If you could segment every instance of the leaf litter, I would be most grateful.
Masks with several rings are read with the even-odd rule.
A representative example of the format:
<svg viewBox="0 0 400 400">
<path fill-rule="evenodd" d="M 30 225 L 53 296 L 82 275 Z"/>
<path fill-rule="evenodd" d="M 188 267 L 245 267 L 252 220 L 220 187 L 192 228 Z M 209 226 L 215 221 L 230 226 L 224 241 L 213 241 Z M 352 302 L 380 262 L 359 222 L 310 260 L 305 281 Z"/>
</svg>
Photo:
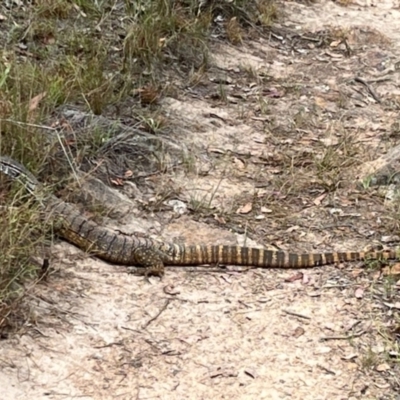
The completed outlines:
<svg viewBox="0 0 400 400">
<path fill-rule="evenodd" d="M 164 280 L 150 283 L 126 274 L 125 269 L 82 256 L 80 251 L 65 243 L 56 244 L 57 268 L 32 301 L 32 313 L 40 316 L 28 333 L 2 343 L 0 383 L 9 398 L 57 398 L 61 392 L 66 397 L 105 398 L 187 398 L 249 398 L 280 399 L 383 398 L 394 399 L 399 388 L 398 367 L 384 358 L 397 356 L 399 295 L 389 280 L 391 273 L 376 274 L 373 266 L 360 264 L 323 267 L 302 272 L 272 270 L 218 271 L 169 268 Z M 214 52 L 216 68 L 225 72 L 229 80 L 209 83 L 210 96 L 202 97 L 183 91 L 179 98 L 162 98 L 149 89 L 141 91 L 141 101 L 147 105 L 157 101 L 176 126 L 175 136 L 209 167 L 204 175 L 177 168 L 153 177 L 152 184 L 172 187 L 181 201 L 191 205 L 196 212 L 176 216 L 173 210 L 153 209 L 143 219 L 143 210 L 126 215 L 120 228 L 126 232 L 150 225 L 156 237 L 186 243 L 267 245 L 274 249 L 303 252 L 361 249 L 375 239 L 389 235 L 397 226 L 390 207 L 372 186 L 365 193 L 357 184 L 358 168 L 392 145 L 386 141 L 398 110 L 385 102 L 398 83 L 389 66 L 400 56 L 399 13 L 384 0 L 372 8 L 360 1 L 345 8 L 330 1 L 310 4 L 285 2 L 285 23 L 273 32 L 271 41 L 261 41 L 236 47 L 221 44 Z M 211 95 L 221 83 L 235 101 L 224 103 Z M 381 104 L 365 86 L 353 81 L 356 70 L 374 88 Z M 112 182 L 124 192 L 131 169 L 125 169 L 125 176 Z M 32 113 L 44 96 L 44 92 L 31 101 Z M 377 76 L 391 79 L 371 83 Z M 157 199 L 158 193 L 147 193 Z M 266 219 L 256 218 L 262 212 Z M 74 260 L 70 266 L 64 260 Z"/>
</svg>

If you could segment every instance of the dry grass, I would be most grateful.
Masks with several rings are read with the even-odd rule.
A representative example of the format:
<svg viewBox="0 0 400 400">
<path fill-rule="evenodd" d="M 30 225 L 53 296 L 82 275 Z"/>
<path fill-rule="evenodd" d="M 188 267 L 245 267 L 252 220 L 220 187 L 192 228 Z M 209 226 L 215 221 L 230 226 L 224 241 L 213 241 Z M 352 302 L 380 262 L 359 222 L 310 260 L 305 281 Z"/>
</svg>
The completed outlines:
<svg viewBox="0 0 400 400">
<path fill-rule="evenodd" d="M 386 52 L 390 43 L 377 31 L 365 27 L 353 29 L 323 24 L 323 29 L 306 31 L 276 30 L 268 45 L 252 42 L 252 47 L 246 48 L 248 37 L 255 37 L 280 14 L 272 1 L 152 1 L 132 2 L 41 0 L 25 9 L 3 10 L 9 29 L 0 33 L 4 63 L 0 68 L 0 154 L 8 154 L 19 160 L 67 200 L 72 184 L 65 189 L 65 181 L 72 170 L 82 170 L 89 175 L 105 174 L 108 183 L 130 189 L 133 198 L 139 192 L 138 210 L 165 223 L 167 231 L 156 235 L 188 243 L 203 241 L 224 243 L 229 233 L 241 234 L 245 240 L 297 252 L 357 250 L 399 230 L 399 201 L 389 202 L 367 177 L 361 186 L 357 185 L 356 167 L 388 149 L 398 136 L 399 124 L 394 121 L 385 132 L 389 120 L 400 108 L 397 97 L 384 104 L 375 104 L 366 90 L 352 81 L 354 70 L 368 77 L 374 57 Z M 226 350 L 226 357 L 234 356 L 231 348 L 250 349 L 241 354 L 245 363 L 252 359 L 254 331 L 272 335 L 259 346 L 259 365 L 275 374 L 277 385 L 286 390 L 281 371 L 294 365 L 279 358 L 268 358 L 275 350 L 289 357 L 298 353 L 307 361 L 315 360 L 314 346 L 322 335 L 340 337 L 327 343 L 335 350 L 325 357 L 326 365 L 340 363 L 342 372 L 331 379 L 340 382 L 342 398 L 355 369 L 390 382 L 393 389 L 398 388 L 398 275 L 383 273 L 376 262 L 308 270 L 301 278 L 292 271 L 251 271 L 238 277 L 236 273 L 203 278 L 181 271 L 167 276 L 168 283 L 184 280 L 185 301 L 169 302 L 176 310 L 147 335 L 191 338 L 216 327 L 221 329 L 220 340 L 211 353 L 221 352 L 220 344 L 235 343 L 228 325 L 221 324 L 220 317 L 231 318 L 244 303 L 256 304 L 258 314 L 236 324 L 242 331 L 239 341 Z M 103 343 L 103 330 L 96 351 L 120 349 L 121 330 L 114 329 L 115 311 L 123 309 L 119 319 L 133 322 L 141 312 L 148 319 L 149 292 L 153 294 L 151 306 L 162 304 L 161 286 L 144 286 L 117 272 L 117 267 L 80 261 L 80 268 L 69 267 L 63 258 L 63 269 L 46 288 L 50 305 L 75 296 L 75 307 L 68 310 L 88 311 L 87 329 L 110 316 L 109 332 L 115 343 Z M 6 249 L 0 256 L 1 269 L 0 292 L 0 329 L 8 325 L 16 329 L 34 318 L 21 304 L 40 279 L 40 267 L 31 258 L 46 240 L 46 227 L 37 208 L 21 188 L 10 185 L 2 193 L 0 247 Z M 77 340 L 78 329 L 67 336 L 77 349 L 86 349 L 85 362 L 102 363 L 92 369 L 102 377 L 135 359 L 148 366 L 157 380 L 169 374 L 156 369 L 164 362 L 163 355 L 142 354 L 143 348 L 128 330 L 125 334 L 133 349 L 107 361 L 89 355 L 94 344 Z M 106 118 L 129 120 L 130 127 L 151 134 L 151 141 L 134 141 L 128 131 L 123 143 L 114 143 L 118 130 L 108 125 L 89 125 L 84 128 L 58 116 L 60 106 L 74 107 Z M 302 308 L 314 317 L 303 326 L 308 339 L 299 343 L 291 333 L 295 326 L 281 313 L 284 306 Z M 236 62 L 211 68 L 208 55 L 210 42 L 228 40 Z M 175 219 L 166 202 L 182 198 L 190 214 Z M 99 202 L 84 208 L 95 218 L 108 212 L 106 203 Z M 292 380 L 297 384 L 303 368 L 318 381 L 318 372 L 304 362 Z M 113 291 L 114 308 L 104 307 L 104 294 Z M 141 386 L 151 387 L 145 376 L 129 368 L 132 379 L 144 377 Z M 169 128 L 173 118 L 193 135 Z M 174 141 L 191 150 L 185 154 L 173 147 Z M 205 351 L 191 343 L 202 363 Z M 107 160 L 122 159 L 108 169 Z M 199 370 L 182 363 L 188 373 Z M 170 102 L 158 107 L 165 94 Z M 263 68 L 250 62 L 259 57 Z M 252 322 L 255 330 L 240 327 Z M 123 184 L 132 173 L 131 186 Z M 243 52 L 247 62 L 238 61 Z M 120 385 L 113 377 L 108 381 Z"/>
<path fill-rule="evenodd" d="M 0 6 L 0 13 L 4 18 L 0 35 L 1 54 L 0 73 L 0 154 L 9 155 L 22 162 L 33 172 L 49 183 L 55 182 L 49 174 L 49 165 L 63 172 L 55 175 L 57 190 L 71 167 L 95 156 L 111 137 L 110 130 L 95 129 L 86 137 L 77 137 L 58 121 L 55 126 L 52 117 L 61 106 L 74 106 L 97 115 L 118 117 L 128 108 L 144 129 L 154 133 L 167 122 L 157 114 L 157 103 L 164 93 L 174 93 L 177 89 L 169 81 L 174 75 L 187 76 L 194 85 L 208 67 L 208 50 L 211 33 L 222 39 L 226 37 L 238 44 L 250 29 L 270 25 L 278 12 L 273 1 L 249 2 L 243 0 L 208 2 L 189 0 L 179 2 L 160 0 L 136 2 L 126 1 L 42 0 L 11 8 Z M 19 202 L 22 192 L 15 196 L 3 191 L 1 247 L 6 250 L 0 256 L 1 272 L 0 295 L 0 329 L 10 321 L 10 310 L 17 310 L 12 282 L 24 282 L 26 277 L 32 277 L 36 269 L 29 257 L 43 240 L 43 235 L 31 234 L 43 225 L 33 205 Z M 225 29 L 215 22 L 217 16 L 222 16 L 227 22 Z M 18 202 L 18 212 L 13 208 Z"/>
</svg>

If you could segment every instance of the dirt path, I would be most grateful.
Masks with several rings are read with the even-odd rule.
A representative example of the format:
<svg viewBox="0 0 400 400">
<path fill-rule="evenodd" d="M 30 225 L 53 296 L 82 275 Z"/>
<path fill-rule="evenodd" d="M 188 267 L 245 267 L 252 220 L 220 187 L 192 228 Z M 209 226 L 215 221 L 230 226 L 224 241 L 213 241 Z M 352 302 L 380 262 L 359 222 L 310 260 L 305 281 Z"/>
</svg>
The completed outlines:
<svg viewBox="0 0 400 400">
<path fill-rule="evenodd" d="M 389 304 L 396 303 L 396 293 L 385 292 L 385 278 L 375 271 L 361 269 L 362 264 L 299 271 L 251 270 L 229 269 L 223 272 L 169 268 L 163 281 L 153 280 L 150 284 L 118 267 L 85 257 L 80 251 L 65 243 L 55 245 L 55 271 L 32 298 L 32 325 L 27 334 L 2 342 L 0 349 L 0 386 L 6 399 L 69 399 L 185 399 L 395 399 L 398 372 L 385 358 L 395 350 L 382 332 L 397 318 Z M 400 10 L 388 1 L 378 1 L 376 6 L 341 7 L 326 1 L 309 6 L 286 2 L 284 23 L 269 41 L 261 40 L 242 47 L 221 46 L 215 49 L 215 64 L 206 83 L 176 99 L 164 98 L 162 106 L 166 115 L 177 124 L 172 139 L 189 149 L 180 167 L 148 179 L 159 191 L 142 195 L 150 206 L 153 198 L 168 191 L 187 211 L 181 216 L 170 207 L 138 218 L 137 203 L 132 199 L 133 211 L 118 228 L 126 232 L 145 231 L 158 238 L 188 242 L 270 245 L 286 250 L 301 251 L 362 249 L 376 239 L 391 235 L 394 223 L 377 192 L 363 192 L 356 184 L 357 166 L 380 155 L 397 141 L 393 123 L 398 119 L 399 77 L 396 68 L 400 55 Z M 370 82 L 381 102 L 374 100 L 363 85 L 352 80 L 356 75 Z M 339 28 L 348 29 L 344 43 Z M 288 28 L 299 36 L 288 35 Z"/>
</svg>

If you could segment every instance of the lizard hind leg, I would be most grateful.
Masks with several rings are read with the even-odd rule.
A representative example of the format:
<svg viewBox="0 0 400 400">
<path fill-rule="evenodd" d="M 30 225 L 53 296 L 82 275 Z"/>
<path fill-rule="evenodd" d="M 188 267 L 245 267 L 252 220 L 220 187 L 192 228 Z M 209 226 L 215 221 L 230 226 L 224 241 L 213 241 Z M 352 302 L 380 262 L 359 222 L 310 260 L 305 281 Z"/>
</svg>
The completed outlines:
<svg viewBox="0 0 400 400">
<path fill-rule="evenodd" d="M 159 250 L 141 247 L 134 250 L 134 254 L 135 263 L 144 268 L 143 273 L 147 279 L 150 276 L 157 276 L 162 278 L 164 274 L 164 262 L 165 254 Z"/>
</svg>

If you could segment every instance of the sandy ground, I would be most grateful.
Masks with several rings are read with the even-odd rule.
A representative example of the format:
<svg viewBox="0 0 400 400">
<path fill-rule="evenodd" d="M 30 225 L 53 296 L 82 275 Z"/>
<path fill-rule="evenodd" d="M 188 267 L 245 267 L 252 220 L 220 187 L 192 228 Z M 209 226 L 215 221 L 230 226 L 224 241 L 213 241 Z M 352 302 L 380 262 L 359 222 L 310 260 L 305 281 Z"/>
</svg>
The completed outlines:
<svg viewBox="0 0 400 400">
<path fill-rule="evenodd" d="M 376 272 L 364 273 L 361 263 L 299 271 L 230 269 L 214 272 L 204 269 L 168 268 L 164 279 L 148 281 L 126 273 L 126 269 L 90 258 L 64 241 L 54 246 L 53 272 L 31 297 L 32 321 L 23 334 L 0 342 L 0 398 L 8 399 L 322 399 L 396 399 L 396 369 L 384 358 L 392 346 L 381 333 L 396 316 L 376 294 L 380 287 Z M 310 38 L 310 33 L 341 27 L 350 29 L 348 44 L 355 52 L 347 58 L 333 40 L 320 50 L 314 41 L 302 38 L 261 40 L 238 47 L 216 46 L 209 85 L 216 94 L 221 91 L 220 77 L 227 78 L 226 101 L 216 101 L 207 88 L 207 96 L 184 92 L 177 98 L 163 98 L 163 113 L 176 122 L 175 138 L 190 151 L 190 168 L 182 168 L 151 179 L 157 188 L 171 187 L 186 211 L 181 217 L 172 209 L 139 215 L 136 199 L 129 199 L 128 187 L 121 189 L 134 210 L 119 222 L 108 221 L 109 225 L 128 233 L 143 230 L 160 239 L 189 243 L 274 245 L 285 250 L 304 251 L 361 249 L 375 239 L 390 234 L 388 224 L 379 219 L 385 208 L 372 199 L 355 200 L 360 193 L 349 177 L 334 193 L 312 190 L 315 170 L 307 170 L 307 164 L 315 163 L 348 132 L 357 133 L 357 145 L 370 148 L 365 160 L 375 159 L 396 141 L 386 135 L 399 113 L 375 101 L 362 87 L 348 82 L 358 74 L 366 80 L 389 78 L 373 85 L 381 99 L 399 95 L 399 77 L 394 67 L 400 55 L 400 11 L 392 1 L 378 1 L 343 7 L 327 0 L 310 5 L 285 2 L 282 29 L 291 28 Z M 347 228 L 331 228 L 338 209 L 344 210 L 344 224 L 355 226 L 357 233 Z M 246 223 L 230 224 L 230 217 L 250 214 L 251 240 Z M 301 191 L 292 197 L 287 187 L 299 182 Z M 188 212 L 201 204 L 210 214 Z M 355 171 L 358 165 L 345 165 L 346 171 Z M 335 155 L 346 157 L 342 146 Z"/>
</svg>

